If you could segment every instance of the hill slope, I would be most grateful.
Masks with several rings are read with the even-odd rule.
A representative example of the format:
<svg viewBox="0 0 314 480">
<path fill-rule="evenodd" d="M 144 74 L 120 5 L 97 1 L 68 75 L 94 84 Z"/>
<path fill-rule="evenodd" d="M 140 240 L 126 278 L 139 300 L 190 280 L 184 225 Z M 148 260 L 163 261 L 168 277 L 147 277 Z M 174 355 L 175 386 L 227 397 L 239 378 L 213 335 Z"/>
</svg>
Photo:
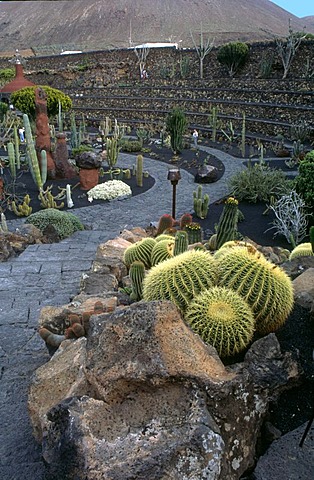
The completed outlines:
<svg viewBox="0 0 314 480">
<path fill-rule="evenodd" d="M 0 3 L 0 50 L 5 51 L 32 47 L 39 52 L 49 48 L 60 54 L 61 48 L 86 50 L 115 47 L 124 47 L 145 42 L 180 42 L 181 46 L 193 46 L 190 33 L 192 31 L 197 42 L 199 38 L 198 33 L 202 24 L 205 37 L 215 38 L 216 45 L 225 41 L 239 39 L 244 41 L 270 38 L 274 35 L 286 35 L 288 28 L 288 22 L 291 17 L 293 29 L 301 30 L 304 22 L 267 0 L 100 0 L 71 0 L 66 1 L 13 1 Z"/>
</svg>

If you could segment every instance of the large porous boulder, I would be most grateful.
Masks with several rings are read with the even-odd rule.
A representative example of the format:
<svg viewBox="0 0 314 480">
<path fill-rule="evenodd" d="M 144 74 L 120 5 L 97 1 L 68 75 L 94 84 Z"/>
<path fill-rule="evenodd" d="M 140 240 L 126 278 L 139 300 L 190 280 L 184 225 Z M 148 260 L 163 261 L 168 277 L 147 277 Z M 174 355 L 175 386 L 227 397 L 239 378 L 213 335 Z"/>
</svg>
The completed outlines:
<svg viewBox="0 0 314 480">
<path fill-rule="evenodd" d="M 209 165 L 203 165 L 202 168 L 201 166 L 195 176 L 195 182 L 198 183 L 203 184 L 212 183 L 216 181 L 218 176 L 218 170 L 216 167 Z"/>
<path fill-rule="evenodd" d="M 60 394 L 54 406 L 50 401 L 45 409 L 38 411 L 32 403 L 33 384 L 30 389 L 30 404 L 31 418 L 36 430 L 37 438 L 43 438 L 43 452 L 50 479 L 92 480 L 107 478 L 112 480 L 143 479 L 212 479 L 235 480 L 254 463 L 255 445 L 268 405 L 268 401 L 299 376 L 298 368 L 288 354 L 282 355 L 274 333 L 255 343 L 243 362 L 232 368 L 225 367 L 212 347 L 206 345 L 185 323 L 172 302 L 140 302 L 129 307 L 91 318 L 86 347 L 86 361 L 84 371 L 88 385 L 85 392 L 70 394 L 71 384 L 66 387 L 63 401 Z M 49 395 L 49 390 L 59 389 L 58 384 L 54 381 L 44 383 L 45 395 Z M 66 350 L 59 354 L 59 362 Z M 41 389 L 36 381 L 36 392 Z M 64 361 L 69 365 L 69 356 Z"/>
</svg>

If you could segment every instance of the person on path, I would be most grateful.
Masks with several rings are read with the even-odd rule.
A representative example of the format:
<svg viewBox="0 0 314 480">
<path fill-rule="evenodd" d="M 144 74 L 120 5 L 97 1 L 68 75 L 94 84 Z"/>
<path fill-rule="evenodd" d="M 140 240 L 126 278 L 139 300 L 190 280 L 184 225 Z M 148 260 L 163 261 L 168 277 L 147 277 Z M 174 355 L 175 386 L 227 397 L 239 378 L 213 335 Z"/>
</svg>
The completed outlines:
<svg viewBox="0 0 314 480">
<path fill-rule="evenodd" d="M 198 131 L 195 129 L 194 128 L 193 135 L 194 147 L 197 148 L 198 144 Z"/>
<path fill-rule="evenodd" d="M 24 134 L 25 130 L 24 127 L 20 127 L 18 131 L 21 143 L 24 143 L 25 139 Z"/>
</svg>

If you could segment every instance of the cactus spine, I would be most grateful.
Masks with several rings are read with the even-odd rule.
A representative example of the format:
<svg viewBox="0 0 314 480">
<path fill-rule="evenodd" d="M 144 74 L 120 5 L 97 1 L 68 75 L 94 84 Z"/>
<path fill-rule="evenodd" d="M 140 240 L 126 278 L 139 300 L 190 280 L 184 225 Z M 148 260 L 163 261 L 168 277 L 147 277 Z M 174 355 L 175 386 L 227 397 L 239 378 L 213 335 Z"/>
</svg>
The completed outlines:
<svg viewBox="0 0 314 480">
<path fill-rule="evenodd" d="M 143 294 L 142 289 L 143 291 L 143 282 L 145 274 L 145 267 L 143 262 L 139 261 L 134 261 L 131 265 L 129 273 L 132 287 L 131 295 L 130 296 L 131 300 L 138 301 L 142 299 Z"/>
<path fill-rule="evenodd" d="M 193 192 L 193 201 L 194 211 L 197 217 L 201 219 L 205 219 L 207 217 L 209 204 L 209 196 L 208 194 L 202 195 L 202 185 L 199 185 L 196 191 Z"/>
<path fill-rule="evenodd" d="M 266 260 L 264 256 L 250 253 L 246 248 L 238 247 L 226 248 L 224 254 L 215 259 L 218 265 L 218 271 L 219 285 L 234 290 L 244 298 L 252 309 L 255 317 L 256 329 L 260 334 L 267 334 L 275 331 L 284 324 L 293 307 L 293 289 L 291 280 L 285 272 L 279 267 Z"/>
<path fill-rule="evenodd" d="M 232 197 L 229 197 L 226 201 L 222 214 L 219 220 L 217 231 L 217 243 L 216 248 L 219 249 L 226 241 L 235 240 L 237 236 L 238 209 L 238 201 Z"/>
<path fill-rule="evenodd" d="M 138 155 L 136 161 L 136 181 L 138 186 L 141 187 L 143 186 L 143 157 L 142 155 Z"/>
<path fill-rule="evenodd" d="M 246 348 L 252 339 L 255 328 L 255 324 L 253 312 L 243 298 L 234 291 L 221 287 L 215 287 L 204 291 L 197 295 L 188 307 L 185 315 L 185 319 L 190 325 L 193 331 L 199 334 L 205 342 L 215 347 L 220 357 L 226 357 L 231 356 Z"/>
<path fill-rule="evenodd" d="M 188 236 L 186 231 L 180 231 L 177 232 L 175 236 L 174 243 L 173 256 L 179 255 L 188 250 Z"/>
<path fill-rule="evenodd" d="M 152 268 L 145 277 L 143 285 L 143 297 L 145 301 L 160 300 L 170 300 L 178 307 L 180 311 L 184 312 L 191 301 L 196 295 L 202 291 L 215 285 L 217 281 L 216 272 L 216 263 L 212 256 L 208 253 L 203 251 L 190 250 L 160 263 Z"/>
<path fill-rule="evenodd" d="M 32 134 L 29 119 L 27 114 L 23 114 L 23 119 L 25 131 L 25 135 L 27 147 L 27 155 L 29 162 L 29 166 L 34 180 L 39 190 L 41 191 L 43 187 L 43 183 L 42 179 L 38 160 L 37 156 L 34 142 Z"/>
</svg>

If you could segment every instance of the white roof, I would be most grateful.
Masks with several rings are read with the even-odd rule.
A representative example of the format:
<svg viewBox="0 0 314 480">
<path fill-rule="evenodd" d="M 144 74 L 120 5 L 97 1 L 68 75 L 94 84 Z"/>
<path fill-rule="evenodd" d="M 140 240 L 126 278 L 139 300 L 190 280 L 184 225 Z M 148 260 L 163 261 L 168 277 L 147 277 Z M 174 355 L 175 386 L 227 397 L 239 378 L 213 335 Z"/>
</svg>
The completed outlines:
<svg viewBox="0 0 314 480">
<path fill-rule="evenodd" d="M 169 43 L 163 42 L 165 43 L 146 43 L 134 46 L 129 48 L 158 48 L 169 47 L 173 47 L 178 48 L 178 44 L 176 43 Z"/>
</svg>

